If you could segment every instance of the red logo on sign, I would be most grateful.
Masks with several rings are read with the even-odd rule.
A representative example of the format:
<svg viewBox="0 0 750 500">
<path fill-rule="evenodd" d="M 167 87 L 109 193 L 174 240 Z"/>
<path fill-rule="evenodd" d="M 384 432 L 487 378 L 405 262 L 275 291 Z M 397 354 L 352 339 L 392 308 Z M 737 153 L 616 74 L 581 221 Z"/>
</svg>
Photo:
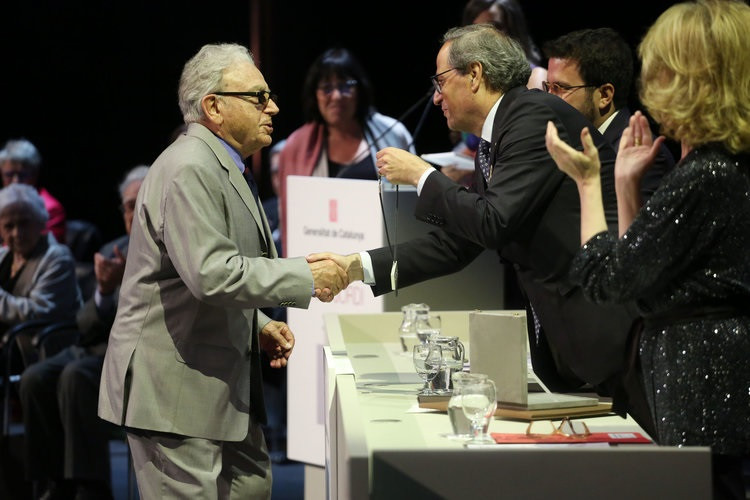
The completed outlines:
<svg viewBox="0 0 750 500">
<path fill-rule="evenodd" d="M 333 199 L 329 200 L 329 222 L 337 222 L 337 200 Z"/>
</svg>

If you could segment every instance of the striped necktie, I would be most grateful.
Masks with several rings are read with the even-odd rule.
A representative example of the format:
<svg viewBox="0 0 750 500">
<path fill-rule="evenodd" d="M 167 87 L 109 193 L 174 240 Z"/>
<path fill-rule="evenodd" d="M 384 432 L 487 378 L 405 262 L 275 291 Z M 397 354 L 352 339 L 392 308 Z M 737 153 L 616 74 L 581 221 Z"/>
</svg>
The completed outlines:
<svg viewBox="0 0 750 500">
<path fill-rule="evenodd" d="M 486 181 L 489 182 L 491 174 L 490 148 L 491 146 L 490 142 L 483 139 L 480 139 L 477 152 L 480 166 L 481 170 Z"/>
</svg>

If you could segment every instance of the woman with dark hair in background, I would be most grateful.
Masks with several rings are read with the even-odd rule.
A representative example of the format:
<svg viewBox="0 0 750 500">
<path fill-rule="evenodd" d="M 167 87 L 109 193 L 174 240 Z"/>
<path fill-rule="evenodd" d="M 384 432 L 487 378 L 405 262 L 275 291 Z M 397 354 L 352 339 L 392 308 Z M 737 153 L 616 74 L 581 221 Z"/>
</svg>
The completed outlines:
<svg viewBox="0 0 750 500">
<path fill-rule="evenodd" d="M 492 24 L 499 30 L 503 32 L 520 43 L 532 68 L 532 73 L 529 79 L 528 88 L 537 88 L 542 89 L 542 81 L 546 80 L 546 70 L 543 66 L 543 55 L 533 40 L 528 30 L 524 13 L 519 3 L 515 0 L 470 0 L 464 7 L 462 19 L 462 25 L 487 23 Z"/>
<path fill-rule="evenodd" d="M 344 48 L 330 48 L 319 56 L 309 69 L 304 83 L 302 99 L 306 123 L 290 135 L 279 157 L 280 194 L 281 202 L 282 247 L 286 252 L 286 178 L 290 175 L 314 176 L 377 180 L 378 176 L 374 155 L 381 149 L 390 146 L 414 151 L 412 136 L 403 124 L 393 118 L 378 113 L 373 106 L 373 90 L 369 78 L 361 65 L 351 52 Z"/>
</svg>

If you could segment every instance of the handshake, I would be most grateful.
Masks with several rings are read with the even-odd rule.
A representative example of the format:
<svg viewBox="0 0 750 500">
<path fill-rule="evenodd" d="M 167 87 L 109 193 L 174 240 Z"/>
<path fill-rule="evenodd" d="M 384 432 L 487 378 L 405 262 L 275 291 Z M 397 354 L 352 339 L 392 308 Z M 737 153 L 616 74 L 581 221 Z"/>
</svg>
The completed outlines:
<svg viewBox="0 0 750 500">
<path fill-rule="evenodd" d="M 364 276 L 360 255 L 356 252 L 347 256 L 325 252 L 307 255 L 306 259 L 313 275 L 315 295 L 321 302 L 331 302 L 335 296 L 347 287 L 352 281 L 363 280 Z"/>
</svg>

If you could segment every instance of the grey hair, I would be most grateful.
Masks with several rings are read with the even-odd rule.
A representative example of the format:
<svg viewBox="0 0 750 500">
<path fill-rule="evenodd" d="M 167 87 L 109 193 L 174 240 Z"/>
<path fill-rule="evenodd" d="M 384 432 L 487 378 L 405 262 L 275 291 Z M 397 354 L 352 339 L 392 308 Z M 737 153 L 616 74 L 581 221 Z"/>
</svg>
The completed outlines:
<svg viewBox="0 0 750 500">
<path fill-rule="evenodd" d="M 124 196 L 125 191 L 130 184 L 137 181 L 142 181 L 146 176 L 148 172 L 149 166 L 147 165 L 141 165 L 134 167 L 126 173 L 122 181 L 119 185 L 119 192 L 121 200 Z"/>
<path fill-rule="evenodd" d="M 25 139 L 8 140 L 0 153 L 0 165 L 6 161 L 20 162 L 25 166 L 31 168 L 36 174 L 39 171 L 42 159 L 40 154 L 35 146 L 29 141 Z"/>
<path fill-rule="evenodd" d="M 450 29 L 443 35 L 442 43 L 451 42 L 448 54 L 449 65 L 465 73 L 472 62 L 479 62 L 482 66 L 486 84 L 491 90 L 506 92 L 512 88 L 526 85 L 531 73 L 531 69 L 523 49 L 519 43 L 498 30 L 492 24 L 474 24 Z"/>
<path fill-rule="evenodd" d="M 184 66 L 179 83 L 178 94 L 179 106 L 186 124 L 199 121 L 205 117 L 201 105 L 201 99 L 210 93 L 221 90 L 221 87 L 224 71 L 236 62 L 242 62 L 246 61 L 254 64 L 253 57 L 247 48 L 238 44 L 206 44 Z"/>
<path fill-rule="evenodd" d="M 10 206 L 16 204 L 21 204 L 28 208 L 33 216 L 43 225 L 46 225 L 48 218 L 48 214 L 43 200 L 36 188 L 30 185 L 19 183 L 13 183 L 4 188 L 0 189 L 0 215 Z"/>
</svg>

